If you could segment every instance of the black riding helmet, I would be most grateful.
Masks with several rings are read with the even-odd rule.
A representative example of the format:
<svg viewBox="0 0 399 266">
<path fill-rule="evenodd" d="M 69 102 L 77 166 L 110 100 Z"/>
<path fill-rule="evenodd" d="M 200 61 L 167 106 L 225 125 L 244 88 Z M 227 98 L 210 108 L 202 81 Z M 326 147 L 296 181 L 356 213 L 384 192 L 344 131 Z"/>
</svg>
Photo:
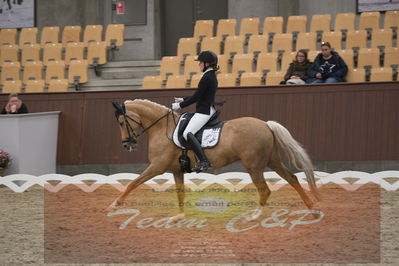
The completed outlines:
<svg viewBox="0 0 399 266">
<path fill-rule="evenodd" d="M 218 64 L 218 59 L 217 55 L 213 52 L 209 50 L 205 50 L 207 51 L 203 51 L 199 54 L 197 59 L 195 60 L 198 61 L 206 63 L 209 63 L 209 67 L 216 68 Z"/>
</svg>

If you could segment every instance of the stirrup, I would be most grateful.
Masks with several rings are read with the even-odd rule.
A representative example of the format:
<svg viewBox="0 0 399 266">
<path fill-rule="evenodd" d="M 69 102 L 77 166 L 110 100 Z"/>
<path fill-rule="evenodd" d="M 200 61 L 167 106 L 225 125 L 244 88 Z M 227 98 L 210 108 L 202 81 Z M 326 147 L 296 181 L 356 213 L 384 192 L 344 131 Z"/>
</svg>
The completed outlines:
<svg viewBox="0 0 399 266">
<path fill-rule="evenodd" d="M 211 169 L 212 167 L 209 161 L 199 161 L 196 167 L 192 168 L 192 171 L 197 172 L 197 173 L 205 170 Z"/>
</svg>

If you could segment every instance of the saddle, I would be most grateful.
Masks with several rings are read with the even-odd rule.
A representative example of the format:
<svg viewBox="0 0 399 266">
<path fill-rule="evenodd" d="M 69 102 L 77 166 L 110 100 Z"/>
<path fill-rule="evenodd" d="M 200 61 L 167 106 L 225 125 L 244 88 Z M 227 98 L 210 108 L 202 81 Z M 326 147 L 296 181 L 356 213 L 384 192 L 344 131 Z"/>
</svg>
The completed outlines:
<svg viewBox="0 0 399 266">
<path fill-rule="evenodd" d="M 210 148 L 215 147 L 218 143 L 220 138 L 220 134 L 225 121 L 219 121 L 218 116 L 220 115 L 220 111 L 218 109 L 211 117 L 209 121 L 195 134 L 195 136 L 201 144 L 202 148 Z M 183 133 L 194 113 L 190 113 L 186 112 L 186 113 L 181 114 L 177 125 L 174 131 L 173 138 L 175 144 L 179 147 L 183 149 L 190 150 L 190 146 L 183 137 Z"/>
</svg>

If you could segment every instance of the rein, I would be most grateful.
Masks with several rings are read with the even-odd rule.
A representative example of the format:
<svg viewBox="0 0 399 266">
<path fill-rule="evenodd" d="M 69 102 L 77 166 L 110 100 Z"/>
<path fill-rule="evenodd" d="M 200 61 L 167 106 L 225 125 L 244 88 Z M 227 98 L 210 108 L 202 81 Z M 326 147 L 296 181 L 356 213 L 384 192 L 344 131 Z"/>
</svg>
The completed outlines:
<svg viewBox="0 0 399 266">
<path fill-rule="evenodd" d="M 126 112 L 125 112 L 122 114 L 124 118 L 127 132 L 128 134 L 128 139 L 125 141 L 123 142 L 132 142 L 136 143 L 137 142 L 136 139 L 146 132 L 148 130 L 154 126 L 160 121 L 171 113 L 171 109 L 169 109 L 166 114 L 163 115 L 148 126 L 145 129 L 141 122 L 136 121 L 135 119 L 126 114 Z M 128 121 L 129 120 L 135 123 L 141 127 L 142 129 L 142 131 L 140 133 L 136 134 Z"/>
</svg>

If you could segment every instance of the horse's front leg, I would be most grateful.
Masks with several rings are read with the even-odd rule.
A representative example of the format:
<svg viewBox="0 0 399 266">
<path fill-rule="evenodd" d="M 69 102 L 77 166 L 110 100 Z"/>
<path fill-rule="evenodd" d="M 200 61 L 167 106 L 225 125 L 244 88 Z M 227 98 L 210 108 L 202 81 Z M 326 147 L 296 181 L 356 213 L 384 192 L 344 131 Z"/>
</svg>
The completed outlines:
<svg viewBox="0 0 399 266">
<path fill-rule="evenodd" d="M 150 164 L 136 179 L 130 182 L 126 188 L 108 208 L 108 210 L 111 210 L 116 208 L 117 207 L 122 205 L 125 199 L 131 191 L 135 189 L 140 185 L 154 177 L 158 175 L 163 173 L 164 171 L 160 170 L 159 167 L 156 167 L 152 164 Z"/>
<path fill-rule="evenodd" d="M 179 209 L 179 214 L 172 217 L 170 218 L 173 220 L 179 220 L 184 218 L 185 217 L 184 208 L 185 191 L 184 182 L 184 174 L 181 172 L 175 172 L 173 173 L 176 186 L 177 195 L 178 199 Z"/>
</svg>

